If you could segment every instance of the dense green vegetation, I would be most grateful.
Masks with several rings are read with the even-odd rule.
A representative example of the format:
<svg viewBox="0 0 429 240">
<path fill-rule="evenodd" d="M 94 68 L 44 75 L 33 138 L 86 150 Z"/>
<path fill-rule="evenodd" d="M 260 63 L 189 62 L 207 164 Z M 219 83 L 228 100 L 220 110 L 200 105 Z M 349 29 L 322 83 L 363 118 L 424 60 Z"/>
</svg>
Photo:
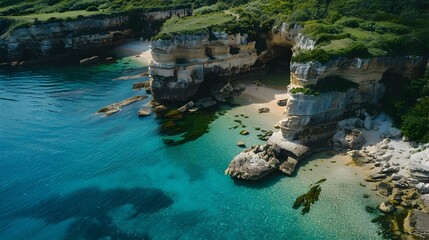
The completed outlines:
<svg viewBox="0 0 429 240">
<path fill-rule="evenodd" d="M 306 95 L 318 95 L 321 93 L 310 88 L 304 88 L 300 87 L 298 88 L 292 88 L 290 91 L 290 93 L 295 94 L 302 93 Z"/>
<path fill-rule="evenodd" d="M 291 0 L 287 1 L 283 0 L 249 0 L 247 3 L 227 9 L 228 5 L 224 1 L 212 6 L 207 6 L 194 10 L 201 20 L 205 19 L 201 15 L 209 16 L 215 13 L 223 12 L 232 16 L 237 16 L 233 20 L 222 22 L 213 22 L 210 29 L 236 33 L 240 32 L 250 34 L 250 40 L 284 22 L 291 24 L 299 24 L 304 26 L 303 32 L 308 37 L 316 41 L 316 48 L 311 51 L 305 51 L 295 56 L 293 60 L 303 62 L 316 60 L 324 62 L 331 58 L 342 56 L 367 58 L 373 56 L 396 55 L 419 55 L 426 54 L 429 50 L 429 29 L 426 24 L 429 20 L 429 0 L 375 0 L 371 1 L 357 0 Z M 169 24 L 170 28 L 178 31 L 168 33 L 200 33 L 208 28 L 181 28 L 181 24 L 188 25 L 191 20 L 179 21 Z M 168 35 L 162 34 L 157 37 L 168 37 Z"/>
<path fill-rule="evenodd" d="M 311 51 L 304 51 L 293 58 L 294 61 L 312 61 L 316 60 L 324 62 L 331 58 L 342 56 L 355 57 L 364 57 L 390 55 L 421 55 L 429 52 L 429 29 L 426 24 L 429 20 L 429 0 L 335 0 L 236 0 L 230 1 L 224 0 L 89 0 L 3 0 L 0 4 L 0 16 L 21 21 L 43 21 L 53 18 L 62 18 L 128 11 L 147 11 L 190 7 L 194 9 L 194 16 L 183 19 L 172 19 L 168 21 L 162 31 L 156 38 L 169 38 L 175 34 L 186 33 L 207 33 L 211 30 L 216 31 L 225 31 L 229 33 L 248 33 L 251 40 L 255 40 L 259 36 L 284 22 L 291 24 L 299 24 L 304 26 L 303 32 L 308 37 L 316 41 L 316 48 Z"/>
<path fill-rule="evenodd" d="M 412 140 L 423 142 L 429 142 L 429 73 L 422 78 L 418 78 L 401 86 L 396 92 L 385 99 L 385 107 L 388 113 L 394 118 L 404 134 Z"/>
<path fill-rule="evenodd" d="M 194 17 L 183 18 L 173 17 L 166 22 L 163 26 L 162 31 L 156 38 L 165 39 L 171 38 L 178 32 L 185 34 L 204 34 L 207 32 L 207 28 L 223 24 L 236 18 L 232 16 L 221 13 L 212 13 L 214 14 L 192 16 Z"/>
</svg>

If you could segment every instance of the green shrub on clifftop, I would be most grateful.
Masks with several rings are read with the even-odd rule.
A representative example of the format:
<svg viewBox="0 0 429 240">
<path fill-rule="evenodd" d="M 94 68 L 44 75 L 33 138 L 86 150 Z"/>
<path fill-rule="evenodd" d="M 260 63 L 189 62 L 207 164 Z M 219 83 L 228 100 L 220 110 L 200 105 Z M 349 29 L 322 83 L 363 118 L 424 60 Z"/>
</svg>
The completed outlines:
<svg viewBox="0 0 429 240">
<path fill-rule="evenodd" d="M 310 88 L 305 88 L 299 87 L 301 88 L 292 88 L 290 91 L 290 93 L 295 94 L 304 93 L 302 94 L 309 95 L 314 95 L 316 96 L 320 94 L 321 93 Z"/>
</svg>

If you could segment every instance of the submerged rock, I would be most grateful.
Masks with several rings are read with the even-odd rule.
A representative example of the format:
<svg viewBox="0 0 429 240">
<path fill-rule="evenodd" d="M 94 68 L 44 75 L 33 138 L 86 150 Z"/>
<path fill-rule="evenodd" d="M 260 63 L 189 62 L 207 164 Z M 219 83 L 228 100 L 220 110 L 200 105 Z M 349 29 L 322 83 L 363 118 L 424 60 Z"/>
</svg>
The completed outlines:
<svg viewBox="0 0 429 240">
<path fill-rule="evenodd" d="M 260 179 L 278 169 L 280 162 L 277 157 L 280 155 L 280 148 L 276 145 L 269 145 L 257 145 L 245 150 L 233 159 L 226 170 L 225 169 L 225 174 L 229 175 L 234 178 L 249 180 L 256 180 Z"/>
<path fill-rule="evenodd" d="M 195 102 L 191 101 L 187 103 L 181 107 L 177 109 L 178 111 L 183 113 L 184 112 L 185 112 L 194 107 L 194 103 Z"/>
<path fill-rule="evenodd" d="M 151 112 L 149 110 L 145 109 L 141 109 L 138 113 L 138 116 L 141 117 L 147 116 L 151 115 Z"/>
<path fill-rule="evenodd" d="M 265 107 L 263 108 L 261 108 L 257 111 L 260 113 L 269 113 L 270 111 L 270 109 Z"/>
<path fill-rule="evenodd" d="M 120 102 L 112 104 L 102 108 L 95 113 L 103 113 L 107 116 L 111 115 L 120 111 L 120 108 L 124 106 L 129 105 L 138 101 L 139 101 L 143 100 L 147 98 L 147 96 L 136 96 L 129 98 Z"/>
<path fill-rule="evenodd" d="M 243 130 L 239 132 L 241 133 L 239 134 L 244 135 L 249 135 L 249 131 L 245 130 Z"/>
<path fill-rule="evenodd" d="M 150 84 L 147 80 L 147 82 L 137 82 L 133 84 L 133 89 L 140 89 L 147 88 L 151 85 Z"/>
</svg>

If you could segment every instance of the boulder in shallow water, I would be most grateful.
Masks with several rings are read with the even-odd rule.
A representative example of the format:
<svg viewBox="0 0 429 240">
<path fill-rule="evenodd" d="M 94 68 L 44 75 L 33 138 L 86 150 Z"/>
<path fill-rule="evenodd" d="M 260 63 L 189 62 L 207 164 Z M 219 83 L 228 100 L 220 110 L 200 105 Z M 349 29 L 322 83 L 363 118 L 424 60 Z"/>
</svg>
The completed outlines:
<svg viewBox="0 0 429 240">
<path fill-rule="evenodd" d="M 279 170 L 285 174 L 289 176 L 292 174 L 298 162 L 299 161 L 293 158 L 289 157 L 288 159 L 279 166 Z"/>
<path fill-rule="evenodd" d="M 241 133 L 239 134 L 244 135 L 249 135 L 249 131 L 247 130 L 243 130 L 239 132 Z"/>
<path fill-rule="evenodd" d="M 138 113 L 138 114 L 139 117 L 143 117 L 151 115 L 151 114 L 150 110 L 145 109 L 141 109 Z"/>
<path fill-rule="evenodd" d="M 270 111 L 270 109 L 265 107 L 263 108 L 261 108 L 257 111 L 260 113 L 269 113 Z"/>
<path fill-rule="evenodd" d="M 183 112 L 182 113 L 187 111 L 193 107 L 194 107 L 194 103 L 195 102 L 191 101 L 187 103 L 181 107 L 177 109 L 179 112 Z"/>
<path fill-rule="evenodd" d="M 278 157 L 280 153 L 280 149 L 278 146 L 266 145 L 257 145 L 245 150 L 235 157 L 224 172 L 234 178 L 249 180 L 256 180 L 260 179 L 278 169 L 280 162 L 277 157 Z"/>
<path fill-rule="evenodd" d="M 384 201 L 386 202 L 382 202 L 379 206 L 379 210 L 385 213 L 390 213 L 394 211 L 395 209 L 395 208 L 391 202 L 389 201 Z"/>
<path fill-rule="evenodd" d="M 140 89 L 147 88 L 151 85 L 150 84 L 147 80 L 147 82 L 137 82 L 133 84 L 133 89 Z"/>
</svg>

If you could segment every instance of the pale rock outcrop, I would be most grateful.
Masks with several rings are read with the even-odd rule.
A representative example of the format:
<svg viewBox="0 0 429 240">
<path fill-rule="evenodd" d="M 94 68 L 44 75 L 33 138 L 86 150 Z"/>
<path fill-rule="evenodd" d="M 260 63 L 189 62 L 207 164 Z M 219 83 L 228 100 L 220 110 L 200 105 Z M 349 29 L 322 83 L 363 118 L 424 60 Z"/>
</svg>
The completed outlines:
<svg viewBox="0 0 429 240">
<path fill-rule="evenodd" d="M 151 87 L 154 98 L 158 101 L 184 101 L 196 94 L 200 85 L 204 82 L 205 76 L 210 73 L 214 73 L 219 77 L 235 75 L 245 72 L 250 71 L 257 58 L 255 46 L 255 42 L 247 42 L 247 35 L 235 34 L 237 35 L 229 35 L 225 33 L 219 33 L 213 32 L 214 39 L 210 39 L 209 34 L 205 35 L 179 35 L 170 40 L 160 40 L 152 42 L 151 46 L 152 50 L 153 61 L 150 67 Z"/>
<path fill-rule="evenodd" d="M 291 140 L 299 139 L 301 134 L 306 128 L 309 129 L 311 127 L 315 128 L 319 125 L 332 122 L 333 123 L 330 130 L 323 133 L 327 136 L 331 136 L 335 133 L 337 121 L 341 118 L 349 106 L 361 103 L 362 102 L 372 101 L 372 99 L 368 99 L 367 96 L 361 94 L 360 90 L 352 88 L 345 92 L 336 92 L 322 93 L 316 96 L 315 95 L 297 94 L 290 94 L 283 119 L 279 122 L 284 138 Z M 372 92 L 367 94 L 372 98 L 378 95 L 380 89 L 376 88 Z"/>
<path fill-rule="evenodd" d="M 249 180 L 257 180 L 265 176 L 279 168 L 280 163 L 279 159 L 280 153 L 280 148 L 275 145 L 269 145 L 257 145 L 245 150 L 233 159 L 226 170 L 225 169 L 225 174 L 227 174 L 234 178 Z"/>
<path fill-rule="evenodd" d="M 362 133 L 358 130 L 354 129 L 355 130 L 348 130 L 346 131 L 342 130 L 338 130 L 335 134 L 333 138 L 333 146 L 334 150 L 338 151 L 345 150 L 351 150 L 360 148 L 365 142 L 366 144 L 366 140 Z"/>
<path fill-rule="evenodd" d="M 411 174 L 413 175 L 413 177 L 420 181 L 425 182 L 429 182 L 429 164 L 425 164 L 420 161 L 413 161 L 409 166 Z"/>
<path fill-rule="evenodd" d="M 316 41 L 309 38 L 305 36 L 301 33 L 303 27 L 299 24 L 295 24 L 291 25 L 286 23 L 282 23 L 282 25 L 278 28 L 274 29 L 272 34 L 271 39 L 268 43 L 272 46 L 272 45 L 285 46 L 290 46 L 293 52 L 297 52 L 299 50 L 313 50 L 315 47 Z"/>
<path fill-rule="evenodd" d="M 418 183 L 415 187 L 420 193 L 425 194 L 429 194 L 429 183 L 426 183 L 426 184 L 422 182 Z"/>
<path fill-rule="evenodd" d="M 287 104 L 285 114 L 283 119 L 280 123 L 284 137 L 291 140 L 299 139 L 302 132 L 306 129 L 313 128 L 319 124 L 327 123 L 331 121 L 336 121 L 342 118 L 344 113 L 351 110 L 358 105 L 365 103 L 375 105 L 379 104 L 384 92 L 384 83 L 380 82 L 385 72 L 389 71 L 400 76 L 411 78 L 417 76 L 421 71 L 425 64 L 425 58 L 416 56 L 408 56 L 406 57 L 381 57 L 369 59 L 347 58 L 340 58 L 331 60 L 324 64 L 319 62 L 297 63 L 295 62 L 291 63 L 291 83 L 289 88 L 298 87 L 304 87 L 310 85 L 316 85 L 320 80 L 329 77 L 340 77 L 344 79 L 357 84 L 357 88 L 351 88 L 345 92 L 340 92 L 334 91 L 318 94 L 320 95 L 291 94 Z M 372 128 L 372 123 L 371 119 L 367 117 L 364 122 L 364 127 L 368 129 Z M 391 133 L 396 137 L 400 135 L 398 132 Z M 326 132 L 326 135 L 333 134 L 332 132 Z"/>
<path fill-rule="evenodd" d="M 422 239 L 429 239 L 429 214 L 419 210 L 415 209 L 412 213 L 410 219 L 412 230 L 413 235 L 414 235 Z"/>
<path fill-rule="evenodd" d="M 279 170 L 285 174 L 291 176 L 295 168 L 299 161 L 291 157 L 287 157 L 289 158 L 279 166 Z"/>
<path fill-rule="evenodd" d="M 287 139 L 283 138 L 283 135 L 279 132 L 275 132 L 269 139 L 266 143 L 279 146 L 282 150 L 286 152 L 286 156 L 287 155 L 298 160 L 300 160 L 306 157 L 311 154 L 311 149 L 308 147 L 297 142 L 289 141 Z"/>
<path fill-rule="evenodd" d="M 316 85 L 318 81 L 327 77 L 332 76 L 340 77 L 347 80 L 361 85 L 373 82 L 377 82 L 381 80 L 385 72 L 390 71 L 404 77 L 411 78 L 416 77 L 424 66 L 426 62 L 424 57 L 416 56 L 407 56 L 403 57 L 377 57 L 368 59 L 354 58 L 349 58 L 343 57 L 336 59 L 329 60 L 327 63 L 313 62 L 302 63 L 298 62 L 291 62 L 291 83 L 294 85 L 301 86 Z"/>
</svg>

